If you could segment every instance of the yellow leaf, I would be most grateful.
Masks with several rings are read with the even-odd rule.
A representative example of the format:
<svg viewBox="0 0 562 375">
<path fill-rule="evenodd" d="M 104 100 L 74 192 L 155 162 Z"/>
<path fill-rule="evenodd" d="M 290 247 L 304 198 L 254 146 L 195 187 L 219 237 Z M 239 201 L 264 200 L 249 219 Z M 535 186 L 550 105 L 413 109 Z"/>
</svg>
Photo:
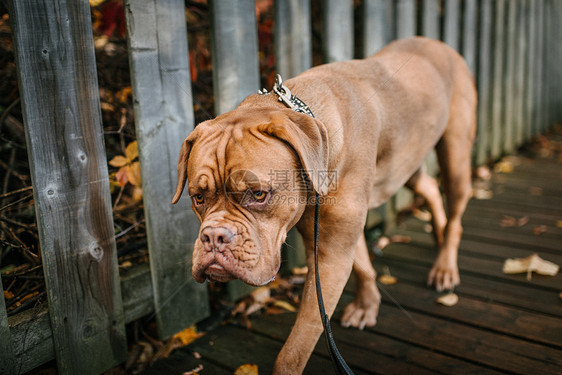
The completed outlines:
<svg viewBox="0 0 562 375">
<path fill-rule="evenodd" d="M 136 140 L 132 142 L 126 147 L 125 154 L 129 162 L 133 162 L 138 156 L 138 144 Z"/>
<path fill-rule="evenodd" d="M 12 292 L 8 291 L 4 291 L 4 298 L 6 299 L 10 299 L 14 297 L 14 294 Z"/>
<path fill-rule="evenodd" d="M 438 298 L 437 302 L 445 306 L 451 307 L 452 306 L 456 305 L 458 302 L 459 298 L 456 294 L 451 292 Z"/>
<path fill-rule="evenodd" d="M 137 187 L 141 187 L 141 181 L 140 166 L 139 162 L 135 162 L 125 167 L 126 169 L 127 176 L 128 182 Z"/>
<path fill-rule="evenodd" d="M 116 180 L 120 187 L 124 187 L 127 184 L 128 180 L 127 171 L 128 167 L 121 167 L 116 174 Z"/>
<path fill-rule="evenodd" d="M 244 364 L 239 367 L 235 370 L 234 375 L 258 375 L 258 366 L 255 364 Z"/>
<path fill-rule="evenodd" d="M 378 280 L 381 284 L 388 285 L 392 285 L 397 283 L 398 281 L 399 280 L 395 277 L 391 275 L 381 275 Z"/>
<path fill-rule="evenodd" d="M 141 201 L 143 196 L 143 192 L 141 187 L 135 187 L 133 190 L 132 197 L 135 202 L 137 202 Z"/>
<path fill-rule="evenodd" d="M 562 228 L 562 220 L 558 220 L 556 223 L 556 225 L 558 228 Z"/>
<path fill-rule="evenodd" d="M 195 326 L 191 326 L 176 334 L 172 336 L 174 340 L 179 342 L 184 346 L 188 345 L 194 341 L 198 338 L 203 336 L 205 334 L 201 333 L 198 333 Z"/>
<path fill-rule="evenodd" d="M 115 156 L 110 162 L 109 160 L 109 165 L 113 166 L 114 167 L 122 167 L 128 164 L 128 159 L 121 155 L 117 155 L 119 156 Z"/>
<path fill-rule="evenodd" d="M 296 308 L 289 303 L 285 301 L 278 300 L 274 302 L 274 306 L 276 306 L 288 311 L 292 312 L 296 312 Z"/>
</svg>

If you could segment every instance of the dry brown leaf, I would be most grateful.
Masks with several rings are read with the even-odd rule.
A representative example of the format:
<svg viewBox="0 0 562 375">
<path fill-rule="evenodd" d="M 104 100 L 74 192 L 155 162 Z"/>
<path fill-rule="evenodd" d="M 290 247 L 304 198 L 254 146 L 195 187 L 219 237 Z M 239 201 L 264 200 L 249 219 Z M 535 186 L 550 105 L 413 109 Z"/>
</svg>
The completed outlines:
<svg viewBox="0 0 562 375">
<path fill-rule="evenodd" d="M 235 370 L 234 375 L 258 375 L 258 366 L 255 364 L 245 364 L 240 366 Z"/>
<path fill-rule="evenodd" d="M 456 294 L 451 292 L 438 298 L 437 301 L 440 304 L 450 307 L 456 305 L 458 302 L 459 298 Z"/>
<path fill-rule="evenodd" d="M 503 267 L 503 273 L 508 274 L 527 273 L 527 279 L 530 280 L 533 272 L 543 275 L 554 276 L 558 273 L 559 266 L 554 263 L 545 260 L 541 258 L 536 253 L 524 258 L 510 258 L 505 261 Z"/>
<path fill-rule="evenodd" d="M 545 225 L 537 225 L 539 226 L 535 226 L 533 230 L 534 235 L 540 235 L 546 232 L 547 232 L 547 226 Z"/>
<path fill-rule="evenodd" d="M 493 193 L 491 190 L 487 189 L 475 188 L 473 191 L 473 197 L 478 200 L 488 200 L 493 198 Z"/>
<path fill-rule="evenodd" d="M 376 245 L 377 248 L 381 250 L 383 250 L 389 243 L 390 245 L 390 240 L 389 238 L 385 236 L 381 236 L 378 241 Z"/>
<path fill-rule="evenodd" d="M 296 267 L 292 269 L 292 274 L 294 275 L 298 275 L 300 276 L 309 274 L 308 273 L 308 267 L 306 266 L 302 266 L 304 267 Z"/>
<path fill-rule="evenodd" d="M 4 298 L 6 299 L 10 299 L 14 297 L 14 294 L 10 291 L 4 291 Z"/>
<path fill-rule="evenodd" d="M 541 196 L 543 192 L 543 190 L 542 188 L 533 186 L 534 187 L 530 187 L 529 190 L 530 194 L 534 196 Z"/>
<path fill-rule="evenodd" d="M 390 242 L 393 243 L 410 243 L 411 241 L 411 237 L 406 235 L 394 235 L 390 237 Z"/>
<path fill-rule="evenodd" d="M 557 228 L 562 228 L 562 220 L 558 220 L 556 223 Z"/>
<path fill-rule="evenodd" d="M 424 221 L 428 222 L 432 220 L 432 215 L 430 211 L 424 210 L 415 209 L 413 212 L 413 216 L 422 221 Z"/>
<path fill-rule="evenodd" d="M 511 161 L 504 158 L 505 159 L 499 162 L 494 165 L 494 172 L 497 173 L 512 173 L 514 169 L 514 163 Z"/>
</svg>

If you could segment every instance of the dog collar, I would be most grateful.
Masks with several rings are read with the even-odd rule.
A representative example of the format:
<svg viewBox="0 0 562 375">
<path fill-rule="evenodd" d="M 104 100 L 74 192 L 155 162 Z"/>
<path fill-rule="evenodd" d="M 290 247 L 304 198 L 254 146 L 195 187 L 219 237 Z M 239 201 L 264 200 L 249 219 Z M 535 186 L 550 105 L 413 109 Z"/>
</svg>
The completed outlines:
<svg viewBox="0 0 562 375">
<path fill-rule="evenodd" d="M 284 85 L 280 74 L 276 74 L 274 83 L 273 87 L 273 91 L 278 97 L 279 101 L 284 103 L 288 107 L 297 112 L 306 114 L 313 118 L 315 117 L 309 107 L 300 99 L 291 93 L 289 89 Z M 268 92 L 265 88 L 258 91 L 258 95 L 268 95 L 272 92 Z"/>
</svg>

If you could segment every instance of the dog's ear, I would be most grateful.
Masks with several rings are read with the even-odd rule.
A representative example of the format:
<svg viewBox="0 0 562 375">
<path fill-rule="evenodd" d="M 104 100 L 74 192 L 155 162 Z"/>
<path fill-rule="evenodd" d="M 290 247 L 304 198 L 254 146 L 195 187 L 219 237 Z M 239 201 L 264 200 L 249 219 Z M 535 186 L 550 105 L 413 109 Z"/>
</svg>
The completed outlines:
<svg viewBox="0 0 562 375">
<path fill-rule="evenodd" d="M 177 165 L 178 175 L 178 179 L 175 193 L 172 199 L 171 203 L 173 204 L 177 203 L 181 196 L 186 184 L 187 180 L 187 172 L 188 160 L 191 149 L 194 142 L 197 136 L 194 130 L 184 141 L 181 148 L 180 153 L 179 159 Z"/>
<path fill-rule="evenodd" d="M 328 136 L 326 128 L 320 121 L 305 114 L 298 113 L 288 109 L 281 115 L 274 115 L 271 122 L 267 124 L 259 125 L 258 130 L 262 133 L 277 138 L 285 142 L 293 148 L 299 159 L 302 167 L 306 173 L 312 185 L 312 187 L 318 194 L 323 195 L 328 194 L 329 179 L 323 177 L 328 171 L 329 150 L 328 143 Z"/>
</svg>

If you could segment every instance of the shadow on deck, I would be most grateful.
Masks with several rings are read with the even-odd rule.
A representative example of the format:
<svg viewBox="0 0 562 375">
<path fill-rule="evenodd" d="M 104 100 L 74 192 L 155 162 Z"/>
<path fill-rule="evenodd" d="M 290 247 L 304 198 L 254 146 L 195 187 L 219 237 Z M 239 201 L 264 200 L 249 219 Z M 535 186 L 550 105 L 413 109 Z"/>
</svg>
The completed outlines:
<svg viewBox="0 0 562 375">
<path fill-rule="evenodd" d="M 342 328 L 338 325 L 342 309 L 352 298 L 351 290 L 347 290 L 332 321 L 335 339 L 342 354 L 356 374 L 491 374 L 502 373 L 525 374 L 561 374 L 562 367 L 562 276 L 549 277 L 533 274 L 531 281 L 524 275 L 503 275 L 502 270 L 504 259 L 514 257 L 526 257 L 534 253 L 557 264 L 562 264 L 562 163 L 559 158 L 544 158 L 529 152 L 510 159 L 514 169 L 511 173 L 494 173 L 491 182 L 492 198 L 484 200 L 471 199 L 464 219 L 465 234 L 460 248 L 459 261 L 462 283 L 455 291 L 460 298 L 457 305 L 448 308 L 435 302 L 439 294 L 426 287 L 426 278 L 435 255 L 432 237 L 424 231 L 425 223 L 415 218 L 408 219 L 393 232 L 411 237 L 411 243 L 394 243 L 384 249 L 384 256 L 374 260 L 379 275 L 385 266 L 400 280 L 397 284 L 385 286 L 377 326 L 363 331 Z M 289 333 L 295 318 L 294 312 L 278 315 L 264 315 L 252 320 L 252 330 L 229 324 L 223 325 L 188 346 L 173 353 L 170 358 L 156 363 L 144 374 L 181 374 L 203 364 L 202 374 L 232 374 L 237 367 L 246 363 L 258 363 L 260 374 L 270 373 L 276 356 Z M 309 374 L 334 373 L 322 337 L 304 372 Z M 516 226 L 507 226 L 506 215 L 516 219 Z M 551 139 L 558 145 L 562 144 L 562 136 Z M 194 357 L 194 351 L 201 355 L 200 360 Z"/>
</svg>

